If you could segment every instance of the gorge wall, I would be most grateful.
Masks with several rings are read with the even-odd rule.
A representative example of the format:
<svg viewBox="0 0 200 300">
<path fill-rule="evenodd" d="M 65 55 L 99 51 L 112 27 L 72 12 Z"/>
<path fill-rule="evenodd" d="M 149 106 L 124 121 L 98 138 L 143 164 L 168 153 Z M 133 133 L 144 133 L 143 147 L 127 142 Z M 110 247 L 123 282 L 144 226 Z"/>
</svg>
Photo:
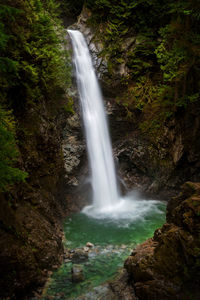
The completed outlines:
<svg viewBox="0 0 200 300">
<path fill-rule="evenodd" d="M 21 299 L 37 286 L 42 286 L 49 270 L 55 268 L 60 264 L 63 249 L 62 242 L 63 235 L 61 223 L 66 207 L 66 202 L 64 196 L 62 186 L 64 175 L 64 165 L 62 153 L 62 109 L 49 108 L 45 105 L 39 109 L 33 108 L 25 113 L 25 115 L 18 117 L 18 121 L 23 131 L 20 131 L 18 136 L 19 141 L 23 141 L 20 146 L 20 165 L 30 174 L 26 182 L 16 185 L 8 192 L 1 195 L 0 222 L 0 228 L 1 236 L 0 243 L 1 247 L 0 260 L 1 269 L 0 290 L 0 297 L 8 297 Z"/>
</svg>

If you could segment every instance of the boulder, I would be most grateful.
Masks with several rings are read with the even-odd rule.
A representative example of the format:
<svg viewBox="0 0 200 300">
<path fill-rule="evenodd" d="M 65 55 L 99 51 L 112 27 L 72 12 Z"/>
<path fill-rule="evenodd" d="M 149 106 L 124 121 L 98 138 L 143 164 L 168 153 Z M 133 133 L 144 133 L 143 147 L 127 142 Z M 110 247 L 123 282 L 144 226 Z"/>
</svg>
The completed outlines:
<svg viewBox="0 0 200 300">
<path fill-rule="evenodd" d="M 83 250 L 85 249 L 76 249 L 72 255 L 71 259 L 73 263 L 78 263 L 83 262 L 87 260 L 88 260 L 88 253 Z"/>
<path fill-rule="evenodd" d="M 93 244 L 89 242 L 87 242 L 86 247 L 92 248 L 93 246 L 94 248 L 94 244 Z"/>
<path fill-rule="evenodd" d="M 82 265 L 75 264 L 71 269 L 72 279 L 72 281 L 77 283 L 83 281 L 85 279 L 83 271 L 83 269 Z"/>
<path fill-rule="evenodd" d="M 89 251 L 89 247 L 83 247 L 83 249 L 86 253 L 87 252 Z"/>
</svg>

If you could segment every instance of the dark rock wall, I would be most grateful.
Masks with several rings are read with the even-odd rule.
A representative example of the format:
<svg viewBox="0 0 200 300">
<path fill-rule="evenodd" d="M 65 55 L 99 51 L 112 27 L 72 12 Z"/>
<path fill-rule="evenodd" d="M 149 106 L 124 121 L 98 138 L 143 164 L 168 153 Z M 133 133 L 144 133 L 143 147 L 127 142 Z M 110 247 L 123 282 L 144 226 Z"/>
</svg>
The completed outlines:
<svg viewBox="0 0 200 300">
<path fill-rule="evenodd" d="M 0 298 L 23 299 L 23 295 L 27 294 L 34 288 L 43 284 L 49 270 L 55 268 L 60 264 L 63 250 L 62 241 L 63 236 L 61 223 L 66 207 L 66 203 L 61 184 L 65 173 L 62 149 L 62 129 L 65 122 L 61 109 L 62 103 L 50 105 L 44 103 L 38 107 L 32 107 L 24 112 L 24 115 L 17 115 L 18 125 L 18 136 L 20 155 L 20 166 L 30 174 L 25 184 L 20 184 L 13 187 L 6 194 L 1 195 L 0 210 L 0 267 L 1 271 L 0 282 Z"/>
<path fill-rule="evenodd" d="M 90 200 L 88 196 L 91 190 L 90 184 L 88 180 L 88 165 L 86 151 L 86 145 L 83 131 L 84 133 L 82 122 L 80 115 L 80 111 L 78 107 L 79 103 L 77 98 L 74 100 L 77 107 L 76 112 L 72 115 L 68 116 L 65 126 L 63 130 L 63 138 L 62 147 L 64 158 L 65 175 L 63 181 L 64 179 L 64 186 L 67 204 L 67 212 L 70 213 L 80 211 L 81 208 L 88 204 Z"/>
<path fill-rule="evenodd" d="M 200 148 L 200 126 L 199 122 L 200 116 L 200 106 L 196 103 L 190 105 L 187 111 L 182 111 L 170 122 L 164 125 L 162 131 L 154 136 L 148 135 L 148 133 L 143 133 L 138 127 L 140 123 L 140 116 L 136 113 L 131 121 L 126 119 L 125 110 L 120 106 L 113 104 L 115 108 L 110 115 L 110 122 L 113 139 L 113 145 L 118 169 L 128 188 L 136 188 L 150 197 L 159 198 L 168 200 L 171 196 L 176 195 L 179 191 L 179 187 L 186 181 L 191 180 L 197 182 L 200 180 L 200 166 L 199 168 L 200 154 L 199 150 Z"/>
<path fill-rule="evenodd" d="M 200 266 L 199 268 L 200 259 L 200 184 L 188 182 L 182 186 L 182 192 L 176 197 L 171 199 L 168 205 L 167 212 L 167 223 L 161 228 L 156 230 L 153 237 L 135 248 L 125 263 L 125 267 L 128 272 L 131 285 L 134 289 L 136 294 L 139 299 L 179 299 L 184 300 L 189 299 L 200 300 L 200 292 L 199 288 L 200 278 Z"/>
</svg>

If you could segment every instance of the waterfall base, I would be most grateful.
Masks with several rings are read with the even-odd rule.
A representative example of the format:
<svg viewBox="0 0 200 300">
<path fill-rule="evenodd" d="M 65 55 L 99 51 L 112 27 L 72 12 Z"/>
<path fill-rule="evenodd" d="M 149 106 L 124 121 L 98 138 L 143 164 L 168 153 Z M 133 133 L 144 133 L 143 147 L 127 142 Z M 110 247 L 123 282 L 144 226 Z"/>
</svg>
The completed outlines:
<svg viewBox="0 0 200 300">
<path fill-rule="evenodd" d="M 110 206 L 99 207 L 94 205 L 87 206 L 83 208 L 82 213 L 86 214 L 86 215 L 95 219 L 105 219 L 111 222 L 117 222 L 118 226 L 129 226 L 129 224 L 135 221 L 143 221 L 145 217 L 153 212 L 160 213 L 164 213 L 159 208 L 163 206 L 163 202 L 155 200 L 145 200 L 139 199 L 132 193 L 120 199 L 120 200 L 116 205 Z"/>
</svg>

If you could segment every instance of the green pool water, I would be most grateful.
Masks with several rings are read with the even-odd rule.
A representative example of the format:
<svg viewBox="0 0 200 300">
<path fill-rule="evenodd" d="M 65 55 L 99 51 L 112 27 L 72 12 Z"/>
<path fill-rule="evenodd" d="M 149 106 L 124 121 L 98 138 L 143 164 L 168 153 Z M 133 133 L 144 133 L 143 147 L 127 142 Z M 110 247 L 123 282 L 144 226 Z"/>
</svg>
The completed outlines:
<svg viewBox="0 0 200 300">
<path fill-rule="evenodd" d="M 43 297 L 43 299 L 77 299 L 78 296 L 84 294 L 94 287 L 99 285 L 115 277 L 118 271 L 123 265 L 124 261 L 134 247 L 148 238 L 153 236 L 155 229 L 161 226 L 165 222 L 166 208 L 166 204 L 163 202 L 154 202 L 152 206 L 143 214 L 136 218 L 112 219 L 109 218 L 97 219 L 90 217 L 82 213 L 74 214 L 68 217 L 64 223 L 64 228 L 66 240 L 64 246 L 68 249 L 83 248 L 88 241 L 94 244 L 94 246 L 89 252 L 89 258 L 85 262 L 79 263 L 83 267 L 83 271 L 85 278 L 84 282 L 74 283 L 71 280 L 71 270 L 73 263 L 69 261 L 63 263 L 61 267 L 56 271 L 54 273 L 49 281 L 47 288 Z"/>
</svg>

